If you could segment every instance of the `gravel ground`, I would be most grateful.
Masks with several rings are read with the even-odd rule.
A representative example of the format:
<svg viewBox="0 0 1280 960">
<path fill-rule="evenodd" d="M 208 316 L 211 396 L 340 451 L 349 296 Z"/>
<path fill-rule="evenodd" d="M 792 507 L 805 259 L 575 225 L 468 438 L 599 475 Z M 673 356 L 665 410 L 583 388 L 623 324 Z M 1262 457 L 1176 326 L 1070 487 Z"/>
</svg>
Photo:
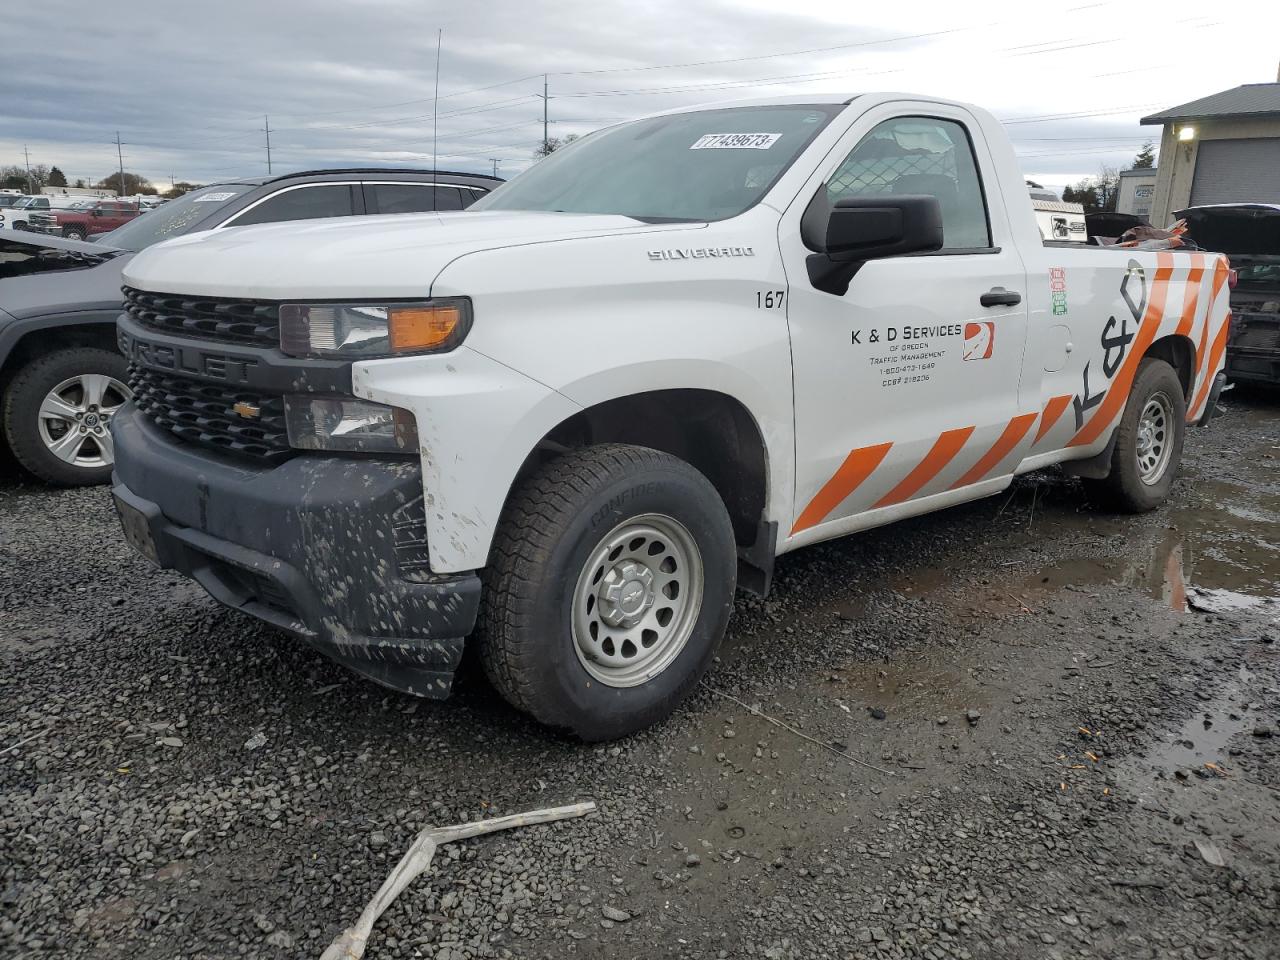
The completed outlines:
<svg viewBox="0 0 1280 960">
<path fill-rule="evenodd" d="M 0 949 L 2 957 L 314 957 L 361 909 L 421 827 L 593 798 L 599 815 L 450 845 L 378 924 L 368 957 L 846 958 L 851 957 L 1280 957 L 1280 402 L 1266 397 L 1228 401 L 1226 416 L 1190 437 L 1185 471 L 1169 506 L 1140 519 L 1091 513 L 1078 484 L 1052 473 L 1023 478 L 1008 494 L 786 557 L 769 601 L 741 598 L 717 669 L 683 712 L 657 729 L 604 748 L 561 741 L 514 714 L 471 671 L 448 703 L 418 702 L 357 679 L 284 637 L 217 606 L 196 587 L 133 556 L 121 538 L 105 490 L 51 491 L 18 479 L 0 480 Z"/>
</svg>

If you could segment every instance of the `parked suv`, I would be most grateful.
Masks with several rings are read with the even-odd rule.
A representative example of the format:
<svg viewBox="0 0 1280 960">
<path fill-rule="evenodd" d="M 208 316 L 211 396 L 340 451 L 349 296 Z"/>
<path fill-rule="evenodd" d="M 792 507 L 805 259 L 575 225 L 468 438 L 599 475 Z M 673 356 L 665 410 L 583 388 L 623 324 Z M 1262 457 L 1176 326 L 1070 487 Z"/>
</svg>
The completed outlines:
<svg viewBox="0 0 1280 960">
<path fill-rule="evenodd" d="M 39 232 L 56 234 L 73 239 L 84 240 L 91 236 L 110 232 L 137 217 L 142 210 L 137 202 L 125 200 L 103 200 L 66 209 L 31 215 L 30 228 Z"/>
<path fill-rule="evenodd" d="M 21 464 L 46 481 L 66 486 L 107 482 L 112 471 L 113 453 L 109 424 L 119 406 L 129 397 L 127 364 L 116 348 L 115 321 L 122 309 L 122 268 L 136 252 L 163 240 L 193 232 L 280 221 L 373 214 L 416 213 L 464 209 L 502 182 L 499 178 L 461 173 L 372 169 L 307 171 L 278 177 L 236 180 L 203 187 L 139 216 L 88 244 L 63 237 L 0 230 L 0 389 L 3 435 Z"/>
</svg>

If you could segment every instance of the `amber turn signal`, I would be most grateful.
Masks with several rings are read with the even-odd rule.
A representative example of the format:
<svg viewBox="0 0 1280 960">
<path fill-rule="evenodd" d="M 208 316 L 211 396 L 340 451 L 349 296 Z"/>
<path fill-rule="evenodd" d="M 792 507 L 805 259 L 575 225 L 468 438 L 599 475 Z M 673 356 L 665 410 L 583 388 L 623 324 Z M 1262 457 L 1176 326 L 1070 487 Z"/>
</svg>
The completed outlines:
<svg viewBox="0 0 1280 960">
<path fill-rule="evenodd" d="M 463 320 L 463 313 L 457 305 L 393 307 L 389 310 L 390 343 L 393 353 L 435 349 L 450 342 L 460 330 Z"/>
</svg>

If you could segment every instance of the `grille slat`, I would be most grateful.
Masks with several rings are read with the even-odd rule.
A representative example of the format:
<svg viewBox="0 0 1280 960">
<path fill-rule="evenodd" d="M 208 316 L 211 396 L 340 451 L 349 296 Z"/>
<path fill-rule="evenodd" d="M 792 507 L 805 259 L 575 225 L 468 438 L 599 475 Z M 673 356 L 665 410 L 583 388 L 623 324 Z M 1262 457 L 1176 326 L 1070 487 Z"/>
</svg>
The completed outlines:
<svg viewBox="0 0 1280 960">
<path fill-rule="evenodd" d="M 189 442 L 215 447 L 261 460 L 280 461 L 295 453 L 288 443 L 283 397 L 179 377 L 169 376 L 135 363 L 129 366 L 129 382 L 137 409 L 158 426 Z M 241 401 L 260 410 L 259 417 L 244 418 L 232 408 Z"/>
<path fill-rule="evenodd" d="M 279 346 L 279 306 L 273 303 L 229 298 L 186 298 L 146 292 L 124 287 L 125 309 L 133 319 L 149 329 L 224 342 L 272 347 Z"/>
</svg>

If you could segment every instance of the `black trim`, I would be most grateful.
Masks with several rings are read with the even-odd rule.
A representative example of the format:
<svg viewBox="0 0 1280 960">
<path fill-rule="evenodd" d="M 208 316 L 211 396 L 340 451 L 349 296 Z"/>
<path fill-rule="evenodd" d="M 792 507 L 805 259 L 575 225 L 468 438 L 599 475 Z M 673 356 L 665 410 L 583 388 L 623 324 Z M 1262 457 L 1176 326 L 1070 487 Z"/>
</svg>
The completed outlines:
<svg viewBox="0 0 1280 960">
<path fill-rule="evenodd" d="M 130 362 L 165 375 L 180 376 L 234 387 L 241 386 L 264 393 L 320 393 L 352 395 L 351 361 L 287 357 L 276 348 L 202 340 L 166 334 L 143 327 L 127 314 L 121 314 L 117 322 L 118 345 Z"/>
</svg>

